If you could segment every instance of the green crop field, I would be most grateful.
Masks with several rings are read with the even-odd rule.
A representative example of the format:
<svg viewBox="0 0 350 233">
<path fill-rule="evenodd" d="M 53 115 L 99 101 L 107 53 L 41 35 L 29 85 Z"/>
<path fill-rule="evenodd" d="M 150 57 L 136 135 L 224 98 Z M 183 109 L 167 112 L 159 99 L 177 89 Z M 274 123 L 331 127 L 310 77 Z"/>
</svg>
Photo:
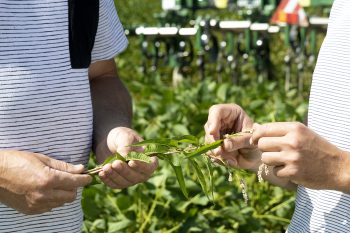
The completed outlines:
<svg viewBox="0 0 350 233">
<path fill-rule="evenodd" d="M 294 193 L 272 186 L 265 182 L 259 183 L 255 174 L 237 172 L 232 181 L 228 179 L 229 174 L 224 167 L 218 166 L 213 168 L 213 174 L 203 173 L 206 180 L 213 178 L 214 200 L 207 198 L 189 164 L 182 164 L 186 184 L 189 194 L 188 199 L 183 196 L 175 175 L 170 165 L 161 160 L 159 168 L 148 182 L 122 190 L 112 190 L 101 184 L 94 185 L 84 189 L 82 202 L 85 215 L 83 232 L 157 232 L 161 233 L 180 232 L 212 232 L 273 233 L 284 232 L 291 218 L 294 207 Z M 254 71 L 252 63 L 249 61 L 241 67 L 242 72 L 240 85 L 235 87 L 224 73 L 219 82 L 214 68 L 210 71 L 210 65 L 205 79 L 200 79 L 194 62 L 192 73 L 175 89 L 171 83 L 172 74 L 170 68 L 165 67 L 159 71 L 145 74 L 141 71 L 142 57 L 138 37 L 129 37 L 129 48 L 116 59 L 120 76 L 133 96 L 134 110 L 133 126 L 145 139 L 166 138 L 190 134 L 203 140 L 204 132 L 203 127 L 206 121 L 209 107 L 214 104 L 223 103 L 236 103 L 242 105 L 255 120 L 260 123 L 280 121 L 303 121 L 307 110 L 308 92 L 311 78 L 312 66 L 306 68 L 305 77 L 305 84 L 302 95 L 298 95 L 296 85 L 285 93 L 284 86 L 283 39 L 275 35 L 271 55 L 274 79 L 258 82 L 258 74 Z M 125 26 L 148 25 L 158 25 L 153 15 L 161 11 L 160 0 L 129 0 L 116 2 L 120 19 Z M 244 179 L 247 185 L 248 203 L 244 202 L 238 176 Z"/>
</svg>

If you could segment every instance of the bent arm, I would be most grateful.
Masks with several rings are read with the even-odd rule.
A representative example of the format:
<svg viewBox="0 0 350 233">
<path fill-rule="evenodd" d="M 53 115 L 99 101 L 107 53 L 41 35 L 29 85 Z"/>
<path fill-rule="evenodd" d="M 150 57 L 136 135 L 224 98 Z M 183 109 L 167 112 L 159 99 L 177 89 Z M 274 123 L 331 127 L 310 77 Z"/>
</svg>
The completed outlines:
<svg viewBox="0 0 350 233">
<path fill-rule="evenodd" d="M 113 59 L 104 61 L 100 61 L 92 64 L 89 68 L 89 75 L 93 108 L 94 125 L 93 130 L 93 149 L 96 155 L 97 161 L 101 162 L 111 154 L 107 146 L 107 138 L 109 133 L 113 128 L 120 127 L 131 127 L 132 111 L 132 102 L 131 97 L 127 89 L 119 78 L 118 78 L 116 65 Z"/>
</svg>

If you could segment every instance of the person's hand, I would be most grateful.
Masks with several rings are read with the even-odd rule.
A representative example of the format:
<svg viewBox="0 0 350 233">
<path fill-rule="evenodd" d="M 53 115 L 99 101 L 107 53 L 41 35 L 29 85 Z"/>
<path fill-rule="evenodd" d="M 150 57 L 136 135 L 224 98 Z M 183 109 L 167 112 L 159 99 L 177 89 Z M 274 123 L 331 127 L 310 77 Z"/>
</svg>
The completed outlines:
<svg viewBox="0 0 350 233">
<path fill-rule="evenodd" d="M 53 159 L 47 156 L 40 154 L 21 151 L 15 151 L 5 150 L 0 152 L 0 202 L 24 214 L 38 214 L 50 211 L 51 209 L 62 206 L 66 203 L 73 202 L 76 198 L 78 187 L 83 187 L 91 182 L 91 177 L 88 175 L 81 175 L 84 169 L 84 165 L 74 165 Z"/>
<path fill-rule="evenodd" d="M 149 164 L 143 162 L 137 161 L 130 161 L 127 163 L 120 161 L 115 161 L 111 164 L 105 165 L 99 175 L 102 181 L 108 186 L 112 188 L 118 189 L 122 189 L 133 185 L 147 181 L 158 166 L 158 161 L 156 157 L 151 157 L 151 163 Z M 121 154 L 121 155 L 125 155 L 129 152 L 136 149 L 128 146 L 129 145 L 143 140 L 136 132 L 131 129 L 123 127 L 119 127 L 112 130 L 109 134 L 107 139 L 107 143 L 109 150 L 113 153 L 117 152 Z"/>
<path fill-rule="evenodd" d="M 286 122 L 284 123 L 272 123 L 261 125 L 254 124 L 254 132 L 252 136 L 252 143 L 258 146 L 262 152 L 262 162 L 270 166 L 274 166 L 273 170 L 276 176 L 282 178 L 286 178 L 296 183 L 309 188 L 318 189 L 339 189 L 339 185 L 348 186 L 342 175 L 348 173 L 347 169 L 344 165 L 349 166 L 348 156 L 343 156 L 344 152 L 317 134 L 301 123 Z"/>
<path fill-rule="evenodd" d="M 223 138 L 225 134 L 232 134 L 241 132 L 252 129 L 253 123 L 252 119 L 245 113 L 241 107 L 235 104 L 220 104 L 212 106 L 209 110 L 208 120 L 204 126 L 206 134 L 206 142 L 210 143 Z M 237 137 L 228 138 L 224 140 L 223 146 L 214 150 L 212 156 L 214 159 L 219 157 L 231 166 L 247 169 L 255 169 L 259 166 L 260 160 L 260 153 L 256 147 L 252 146 L 249 142 L 251 134 L 247 133 L 242 133 L 242 135 Z"/>
</svg>

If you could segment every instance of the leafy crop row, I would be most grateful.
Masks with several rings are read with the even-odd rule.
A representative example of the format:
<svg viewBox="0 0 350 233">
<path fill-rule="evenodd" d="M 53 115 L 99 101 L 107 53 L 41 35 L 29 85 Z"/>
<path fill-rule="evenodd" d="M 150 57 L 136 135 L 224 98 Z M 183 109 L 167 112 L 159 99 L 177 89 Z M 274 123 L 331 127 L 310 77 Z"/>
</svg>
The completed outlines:
<svg viewBox="0 0 350 233">
<path fill-rule="evenodd" d="M 207 163 L 207 156 L 198 156 L 195 161 L 196 165 L 190 160 L 181 160 L 183 180 L 189 198 L 185 197 L 171 163 L 161 159 L 159 168 L 148 182 L 122 190 L 112 190 L 101 184 L 94 185 L 84 189 L 82 203 L 84 211 L 84 232 L 123 232 L 127 233 L 142 232 L 162 233 L 179 232 L 209 232 L 228 233 L 232 232 L 253 233 L 284 232 L 290 220 L 294 206 L 294 194 L 277 187 L 272 186 L 265 182 L 259 183 L 256 174 L 240 173 L 245 183 L 233 177 L 232 182 L 225 167 Z M 209 107 L 214 104 L 223 103 L 238 103 L 259 123 L 290 120 L 288 121 L 302 121 L 306 113 L 307 105 L 307 91 L 302 98 L 298 97 L 296 89 L 292 88 L 287 94 L 283 89 L 283 68 L 282 42 L 276 37 L 273 60 L 276 80 L 259 83 L 250 63 L 244 64 L 240 86 L 234 86 L 229 81 L 217 82 L 215 73 L 208 72 L 207 79 L 202 80 L 196 75 L 186 78 L 183 83 L 176 88 L 171 87 L 171 72 L 167 68 L 145 75 L 138 69 L 141 62 L 141 55 L 138 45 L 139 40 L 131 38 L 129 49 L 117 59 L 120 75 L 132 94 L 134 103 L 134 118 L 133 127 L 146 139 L 172 138 L 191 134 L 203 144 L 204 131 L 203 127 L 207 119 Z M 132 24 L 138 22 L 152 22 L 152 12 L 157 11 L 160 1 L 150 0 L 144 5 L 131 0 L 118 2 L 120 16 L 124 24 Z M 207 191 L 210 184 L 213 188 L 210 195 L 214 197 L 214 202 L 202 191 L 203 185 Z M 249 201 L 247 205 L 244 201 L 241 189 L 241 185 L 245 185 Z M 91 169 L 96 166 L 95 161 L 91 159 L 89 165 Z M 311 73 L 307 72 L 305 77 L 310 79 Z M 135 18 L 129 15 L 136 10 Z M 148 16 L 139 12 L 149 12 Z M 209 169 L 205 166 L 216 166 Z M 230 80 L 228 76 L 222 80 Z"/>
</svg>

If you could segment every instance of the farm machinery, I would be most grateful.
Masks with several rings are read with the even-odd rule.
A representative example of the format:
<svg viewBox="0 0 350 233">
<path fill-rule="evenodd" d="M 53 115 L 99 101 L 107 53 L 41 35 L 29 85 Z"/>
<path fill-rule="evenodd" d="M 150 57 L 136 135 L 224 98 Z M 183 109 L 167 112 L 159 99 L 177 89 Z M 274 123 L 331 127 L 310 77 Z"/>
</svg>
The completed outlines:
<svg viewBox="0 0 350 233">
<path fill-rule="evenodd" d="M 126 30 L 126 34 L 137 36 L 140 40 L 140 46 L 144 57 L 142 67 L 145 73 L 157 71 L 161 66 L 173 67 L 173 79 L 175 83 L 186 77 L 189 71 L 196 67 L 202 79 L 206 77 L 209 70 L 215 71 L 216 77 L 220 82 L 223 73 L 228 73 L 233 84 L 239 85 L 242 72 L 242 65 L 251 61 L 256 72 L 258 82 L 275 79 L 272 67 L 271 54 L 271 37 L 277 37 L 284 41 L 284 59 L 285 89 L 289 90 L 294 81 L 300 93 L 303 88 L 305 78 L 303 74 L 307 66 L 313 67 L 317 56 L 319 45 L 319 37 L 325 34 L 327 28 L 329 11 L 333 0 L 161 0 L 163 12 L 157 15 L 159 25 L 150 27 L 145 25 Z M 292 77 L 295 73 L 297 77 Z"/>
</svg>

